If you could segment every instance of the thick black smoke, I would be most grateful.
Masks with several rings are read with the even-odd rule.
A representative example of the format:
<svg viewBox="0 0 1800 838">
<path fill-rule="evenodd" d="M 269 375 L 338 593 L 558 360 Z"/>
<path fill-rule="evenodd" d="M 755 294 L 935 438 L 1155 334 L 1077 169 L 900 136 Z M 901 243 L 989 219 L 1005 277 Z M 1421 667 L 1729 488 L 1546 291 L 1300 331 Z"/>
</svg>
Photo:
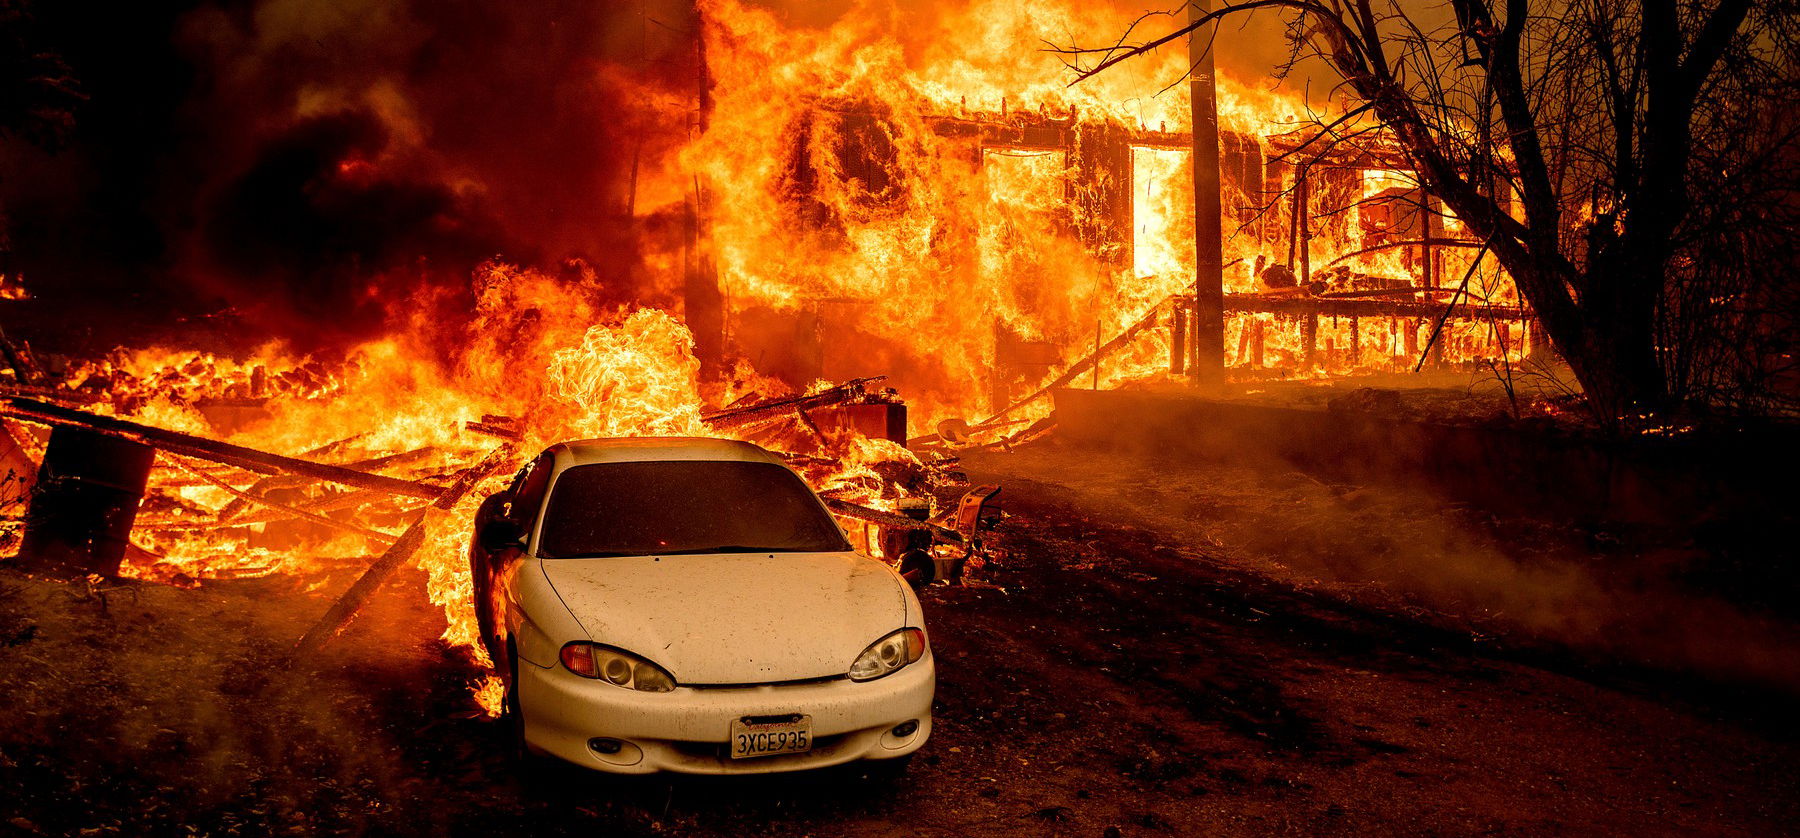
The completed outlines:
<svg viewBox="0 0 1800 838">
<path fill-rule="evenodd" d="M 626 214 L 634 189 L 681 138 L 695 91 L 690 12 L 683 6 L 578 2 L 507 4 L 461 0 L 278 0 L 152 4 L 36 0 L 29 36 L 35 47 L 63 56 L 85 93 L 67 149 L 53 155 L 16 137 L 0 146 L 0 205 L 9 217 L 15 259 L 37 299 L 0 316 L 41 343 L 101 342 L 220 323 L 246 341 L 273 334 L 316 349 L 371 332 L 418 287 L 460 288 L 475 265 L 491 257 L 555 268 L 574 258 L 592 263 L 621 299 L 637 296 L 643 238 Z M 454 307 L 455 294 L 429 296 Z"/>
</svg>

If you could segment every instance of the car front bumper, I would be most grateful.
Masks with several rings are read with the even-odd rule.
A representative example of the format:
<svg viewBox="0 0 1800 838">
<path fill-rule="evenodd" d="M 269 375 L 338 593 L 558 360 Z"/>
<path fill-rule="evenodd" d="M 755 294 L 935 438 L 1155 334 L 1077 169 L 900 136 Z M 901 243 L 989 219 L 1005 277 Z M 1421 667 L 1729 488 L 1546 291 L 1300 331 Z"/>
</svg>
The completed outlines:
<svg viewBox="0 0 1800 838">
<path fill-rule="evenodd" d="M 668 693 L 640 692 L 577 676 L 559 666 L 546 669 L 529 664 L 520 666 L 519 684 L 526 743 L 531 748 L 575 764 L 612 773 L 642 774 L 663 771 L 699 774 L 762 773 L 818 768 L 863 759 L 897 758 L 914 752 L 929 738 L 935 681 L 934 658 L 928 653 L 923 659 L 882 679 L 859 683 L 848 679 L 739 687 L 679 687 Z M 730 723 L 743 717 L 796 714 L 812 716 L 813 749 L 806 753 L 738 759 L 729 758 Z M 616 754 L 601 753 L 589 745 L 596 738 L 617 739 L 623 744 Z M 892 728 L 915 719 L 919 727 L 906 737 L 893 736 Z"/>
</svg>

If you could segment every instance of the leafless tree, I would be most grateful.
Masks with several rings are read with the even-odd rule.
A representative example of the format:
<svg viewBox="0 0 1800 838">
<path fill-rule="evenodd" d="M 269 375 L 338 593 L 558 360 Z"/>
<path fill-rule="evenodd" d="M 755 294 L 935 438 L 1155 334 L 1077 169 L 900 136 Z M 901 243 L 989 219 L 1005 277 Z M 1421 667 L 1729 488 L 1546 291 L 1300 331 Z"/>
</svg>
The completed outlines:
<svg viewBox="0 0 1800 838">
<path fill-rule="evenodd" d="M 1235 0 L 1155 40 L 1099 47 L 1061 46 L 1081 80 L 1235 14 L 1267 8 L 1285 15 L 1293 60 L 1320 59 L 1339 77 L 1343 117 L 1319 117 L 1316 128 L 1326 142 L 1379 125 L 1416 167 L 1423 188 L 1446 205 L 1509 271 L 1601 419 L 1616 422 L 1693 405 L 1790 409 L 1793 312 L 1800 126 L 1795 0 L 1444 0 L 1436 6 L 1367 0 Z"/>
</svg>

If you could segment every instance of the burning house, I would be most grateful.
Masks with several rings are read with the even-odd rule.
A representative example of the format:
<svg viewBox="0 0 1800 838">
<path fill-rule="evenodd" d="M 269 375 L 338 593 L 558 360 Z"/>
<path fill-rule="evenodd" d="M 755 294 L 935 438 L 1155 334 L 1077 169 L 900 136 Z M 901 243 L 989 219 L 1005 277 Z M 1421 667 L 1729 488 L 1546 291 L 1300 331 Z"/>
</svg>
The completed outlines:
<svg viewBox="0 0 1800 838">
<path fill-rule="evenodd" d="M 741 6 L 714 7 L 707 65 L 716 85 L 706 131 L 684 156 L 707 173 L 707 245 L 717 267 L 723 339 L 768 373 L 795 381 L 887 373 L 927 416 L 979 419 L 1044 386 L 1086 371 L 1100 387 L 1223 368 L 1235 380 L 1331 376 L 1524 358 L 1536 340 L 1516 291 L 1451 215 L 1425 197 L 1400 150 L 1366 127 L 1350 139 L 1307 125 L 1298 96 L 1267 92 L 1222 75 L 1217 81 L 1218 154 L 1200 154 L 1203 171 L 1215 170 L 1221 194 L 1219 286 L 1196 317 L 1194 136 L 1186 96 L 1145 96 L 1182 77 L 1184 55 L 1136 67 L 1135 96 L 1079 88 L 1052 90 L 1054 81 L 913 56 L 835 29 L 821 42 Z M 1222 323 L 1222 351 L 1201 358 L 1194 323 Z M 984 6 L 969 13 L 987 20 L 1008 12 Z"/>
</svg>

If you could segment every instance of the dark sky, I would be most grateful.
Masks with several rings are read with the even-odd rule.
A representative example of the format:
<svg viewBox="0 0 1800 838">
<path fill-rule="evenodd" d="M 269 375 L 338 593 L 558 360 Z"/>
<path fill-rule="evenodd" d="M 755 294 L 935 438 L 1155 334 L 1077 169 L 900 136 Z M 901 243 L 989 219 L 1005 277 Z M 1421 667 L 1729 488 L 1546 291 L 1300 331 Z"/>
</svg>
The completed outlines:
<svg viewBox="0 0 1800 838">
<path fill-rule="evenodd" d="M 680 130 L 692 55 L 670 27 L 646 27 L 635 5 L 583 2 L 504 4 L 466 0 L 262 0 L 258 2 L 104 3 L 91 0 L 36 0 L 23 31 L 32 47 L 61 54 L 86 94 L 69 147 L 50 155 L 15 138 L 0 144 L 0 197 L 10 218 L 16 261 L 38 299 L 5 318 L 7 327 L 42 334 L 48 329 L 153 332 L 172 317 L 231 309 L 245 330 L 327 343 L 373 329 L 415 286 L 456 284 L 487 257 L 554 267 L 573 256 L 597 263 L 632 261 L 634 243 L 620 225 L 632 156 L 656 151 L 656 131 Z"/>
<path fill-rule="evenodd" d="M 164 219 L 153 218 L 153 197 L 173 173 L 167 150 L 179 143 L 180 126 L 174 112 L 196 83 L 195 70 L 171 50 L 170 33 L 183 8 L 148 3 L 109 5 L 89 2 L 38 3 L 28 7 L 35 19 L 22 27 L 29 47 L 59 53 L 77 74 L 88 100 L 77 109 L 78 126 L 69 148 L 50 156 L 15 139 L 4 143 L 0 184 L 19 264 L 45 300 L 81 294 L 125 295 L 141 300 L 146 271 L 163 269 L 169 258 Z"/>
</svg>

